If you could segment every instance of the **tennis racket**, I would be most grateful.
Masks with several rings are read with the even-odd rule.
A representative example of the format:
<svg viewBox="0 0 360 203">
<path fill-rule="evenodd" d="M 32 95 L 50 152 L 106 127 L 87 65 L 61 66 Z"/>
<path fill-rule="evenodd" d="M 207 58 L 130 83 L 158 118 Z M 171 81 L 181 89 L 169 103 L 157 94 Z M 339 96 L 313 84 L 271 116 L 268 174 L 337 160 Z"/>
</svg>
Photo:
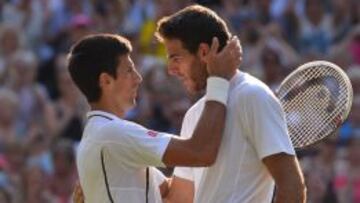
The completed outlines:
<svg viewBox="0 0 360 203">
<path fill-rule="evenodd" d="M 353 95 L 352 87 L 349 79 L 343 70 L 336 65 L 326 61 L 313 61 L 304 64 L 299 67 L 288 76 L 284 80 L 280 85 L 276 93 L 282 104 L 284 110 L 290 137 L 295 148 L 303 148 L 319 141 L 332 134 L 347 118 L 351 108 Z"/>
</svg>

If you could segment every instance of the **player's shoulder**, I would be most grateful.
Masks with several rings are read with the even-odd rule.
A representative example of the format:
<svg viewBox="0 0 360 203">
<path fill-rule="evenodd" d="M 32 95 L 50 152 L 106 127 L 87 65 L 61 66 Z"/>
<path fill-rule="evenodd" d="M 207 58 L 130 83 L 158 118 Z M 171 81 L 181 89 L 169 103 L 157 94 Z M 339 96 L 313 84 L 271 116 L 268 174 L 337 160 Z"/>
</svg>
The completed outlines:
<svg viewBox="0 0 360 203">
<path fill-rule="evenodd" d="M 95 119 L 94 119 L 86 125 L 84 133 L 86 133 L 90 139 L 95 140 L 102 141 L 119 140 L 119 139 L 128 137 L 128 135 L 134 134 L 145 129 L 144 127 L 134 122 L 118 118 L 112 119 L 108 119 L 99 117 Z"/>
<path fill-rule="evenodd" d="M 146 128 L 143 126 L 132 121 L 121 119 L 117 119 L 106 123 L 106 125 L 101 129 L 104 131 L 116 131 L 116 133 L 121 134 L 126 134 L 126 132 L 130 132 L 135 130 L 142 130 Z"/>
<path fill-rule="evenodd" d="M 247 73 L 242 73 L 244 74 L 242 80 L 238 82 L 233 90 L 232 89 L 231 95 L 235 96 L 238 98 L 242 98 L 244 99 L 256 97 L 257 98 L 269 97 L 274 97 L 273 91 L 263 82 L 257 78 Z"/>
<path fill-rule="evenodd" d="M 191 117 L 193 115 L 200 114 L 202 111 L 204 107 L 205 103 L 205 97 L 202 97 L 187 110 L 184 117 L 185 118 Z"/>
</svg>

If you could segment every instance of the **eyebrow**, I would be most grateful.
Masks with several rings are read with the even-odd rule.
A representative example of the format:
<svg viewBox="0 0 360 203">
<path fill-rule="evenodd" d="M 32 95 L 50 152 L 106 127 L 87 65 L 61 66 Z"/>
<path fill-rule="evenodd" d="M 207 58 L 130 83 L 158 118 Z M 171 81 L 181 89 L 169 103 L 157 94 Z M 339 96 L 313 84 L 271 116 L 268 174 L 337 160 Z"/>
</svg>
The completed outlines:
<svg viewBox="0 0 360 203">
<path fill-rule="evenodd" d="M 173 57 L 178 57 L 180 55 L 178 54 L 170 54 L 170 56 L 169 54 L 167 58 L 170 59 L 175 58 Z"/>
</svg>

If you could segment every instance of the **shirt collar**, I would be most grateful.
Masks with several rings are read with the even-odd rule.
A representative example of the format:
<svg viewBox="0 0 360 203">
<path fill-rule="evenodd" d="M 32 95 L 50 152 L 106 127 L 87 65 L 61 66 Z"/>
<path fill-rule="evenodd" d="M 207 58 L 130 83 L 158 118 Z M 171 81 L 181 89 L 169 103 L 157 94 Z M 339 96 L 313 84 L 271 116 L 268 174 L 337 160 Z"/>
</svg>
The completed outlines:
<svg viewBox="0 0 360 203">
<path fill-rule="evenodd" d="M 242 80 L 245 74 L 246 73 L 239 71 L 241 70 L 236 70 L 236 71 L 235 75 L 231 78 L 230 83 L 230 89 L 234 88 L 239 82 L 240 81 Z"/>
<path fill-rule="evenodd" d="M 92 110 L 94 111 L 89 111 L 86 116 L 87 116 L 87 119 L 90 119 L 92 117 L 97 116 L 101 117 L 106 118 L 109 120 L 115 120 L 120 118 L 115 115 L 111 113 L 99 110 Z"/>
</svg>

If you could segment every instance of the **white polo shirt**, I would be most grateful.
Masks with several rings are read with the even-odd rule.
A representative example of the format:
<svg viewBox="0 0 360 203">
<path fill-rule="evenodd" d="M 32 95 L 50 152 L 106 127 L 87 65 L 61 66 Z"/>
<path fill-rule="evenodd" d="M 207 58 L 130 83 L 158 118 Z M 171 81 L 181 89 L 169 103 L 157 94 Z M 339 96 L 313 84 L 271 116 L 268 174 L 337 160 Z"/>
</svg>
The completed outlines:
<svg viewBox="0 0 360 203">
<path fill-rule="evenodd" d="M 288 135 L 283 111 L 278 100 L 267 86 L 257 79 L 248 74 L 239 71 L 230 82 L 229 96 L 227 106 L 227 111 L 224 135 L 217 159 L 215 164 L 208 168 L 197 168 L 177 167 L 173 175 L 194 181 L 195 189 L 195 203 L 270 203 L 272 198 L 274 186 L 274 181 L 263 163 L 262 159 L 270 155 L 282 152 L 293 155 L 295 154 L 294 150 Z M 204 107 L 204 98 L 202 98 L 187 111 L 182 125 L 181 136 L 187 136 L 192 134 Z"/>
<path fill-rule="evenodd" d="M 83 136 L 78 148 L 77 155 L 77 166 L 81 183 L 85 198 L 85 203 L 101 203 L 110 202 L 105 183 L 101 159 L 101 149 L 103 149 L 105 168 L 111 195 L 115 203 L 123 202 L 140 203 L 145 203 L 146 190 L 146 166 L 165 166 L 162 162 L 162 157 L 166 149 L 171 138 L 171 134 L 161 133 L 149 130 L 135 123 L 121 119 L 112 114 L 100 111 L 92 111 L 88 113 L 88 121 L 83 132 Z M 164 176 L 155 167 L 150 167 L 149 177 L 149 194 L 148 192 L 149 203 L 158 203 L 162 202 L 158 186 L 163 182 Z"/>
</svg>

